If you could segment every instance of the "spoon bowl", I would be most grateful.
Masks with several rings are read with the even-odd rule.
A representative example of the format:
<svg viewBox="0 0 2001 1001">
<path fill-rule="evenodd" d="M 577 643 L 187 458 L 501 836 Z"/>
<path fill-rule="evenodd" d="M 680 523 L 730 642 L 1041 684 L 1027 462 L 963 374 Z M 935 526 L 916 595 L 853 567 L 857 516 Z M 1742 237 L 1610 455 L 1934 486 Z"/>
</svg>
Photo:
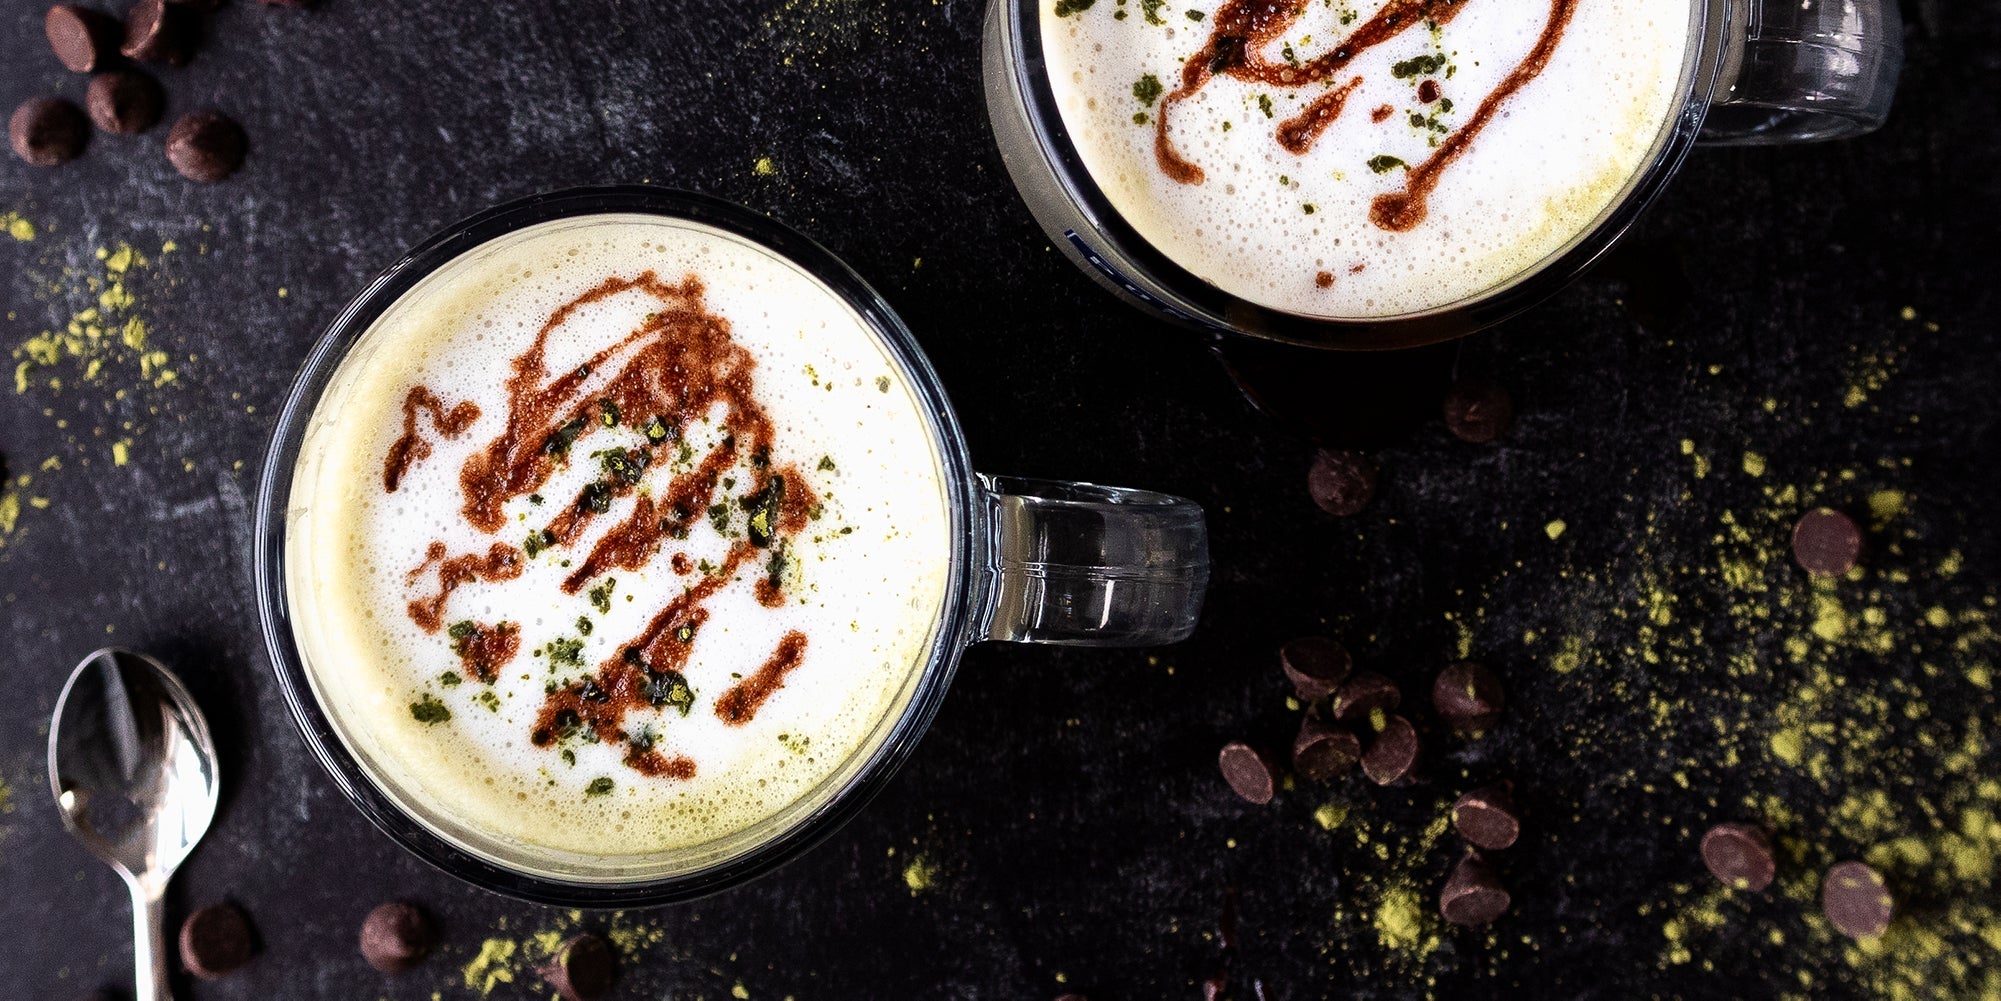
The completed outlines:
<svg viewBox="0 0 2001 1001">
<path fill-rule="evenodd" d="M 205 719 L 188 691 L 174 675 L 152 657 L 110 647 L 86 656 L 69 677 L 54 712 L 49 739 L 50 784 L 66 829 L 125 879 L 133 898 L 138 1001 L 168 1001 L 162 903 L 168 880 L 210 826 L 220 796 L 216 754 Z"/>
</svg>

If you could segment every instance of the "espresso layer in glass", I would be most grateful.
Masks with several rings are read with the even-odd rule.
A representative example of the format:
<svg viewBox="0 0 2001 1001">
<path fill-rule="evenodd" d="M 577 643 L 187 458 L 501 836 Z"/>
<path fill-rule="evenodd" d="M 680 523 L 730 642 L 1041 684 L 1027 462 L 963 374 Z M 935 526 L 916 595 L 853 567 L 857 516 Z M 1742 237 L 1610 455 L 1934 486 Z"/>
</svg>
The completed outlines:
<svg viewBox="0 0 2001 1001">
<path fill-rule="evenodd" d="M 935 641 L 952 553 L 940 461 L 927 416 L 867 321 L 815 277 L 755 244 L 697 223 L 647 215 L 597 215 L 546 223 L 491 241 L 431 273 L 372 324 L 335 373 L 304 438 L 288 508 L 287 579 L 296 636 L 313 688 L 344 743 L 385 789 L 440 832 L 589 856 L 644 856 L 714 841 L 752 828 L 849 771 L 903 709 Z"/>
<path fill-rule="evenodd" d="M 1037 0 L 1048 83 L 1078 157 L 1109 201 L 1143 238 L 1183 268 L 1238 298 L 1289 314 L 1332 319 L 1378 319 L 1436 311 L 1499 290 L 1566 248 L 1620 201 L 1654 154 L 1678 113 L 1693 11 L 1689 0 L 1235 0 L 1213 4 L 1148 0 Z"/>
</svg>

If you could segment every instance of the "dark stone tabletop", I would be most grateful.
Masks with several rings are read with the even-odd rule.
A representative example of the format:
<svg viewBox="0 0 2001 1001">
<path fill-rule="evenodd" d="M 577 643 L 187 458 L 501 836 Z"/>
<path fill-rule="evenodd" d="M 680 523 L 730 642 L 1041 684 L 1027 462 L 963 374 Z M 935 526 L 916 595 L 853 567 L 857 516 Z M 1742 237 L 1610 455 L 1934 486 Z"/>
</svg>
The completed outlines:
<svg viewBox="0 0 2001 1001">
<path fill-rule="evenodd" d="M 2001 11 L 1991 4 L 1908 3 L 1908 71 L 1889 127 L 1860 141 L 1787 149 L 1700 150 L 1619 254 L 1595 274 L 1500 329 L 1410 359 L 1323 359 L 1325 389 L 1276 418 L 1249 406 L 1205 342 L 1116 303 L 1053 251 L 1012 191 L 987 132 L 977 74 L 978 0 L 781 0 L 268 6 L 236 0 L 212 15 L 192 64 L 160 71 L 173 116 L 215 106 L 244 123 L 252 149 L 242 172 L 215 186 L 185 183 L 163 159 L 164 124 L 139 137 L 95 136 L 81 161 L 50 171 L 0 157 L 0 443 L 8 478 L 0 518 L 0 995 L 60 999 L 131 984 L 125 889 L 61 830 L 43 778 L 47 720 L 67 669 L 107 642 L 151 651 L 179 671 L 209 714 L 224 752 L 225 799 L 212 831 L 173 885 L 170 914 L 230 899 L 253 919 L 262 951 L 230 979 L 178 985 L 186 998 L 549 997 L 533 971 L 551 940 L 577 929 L 614 933 L 627 998 L 1198 998 L 1212 976 L 1235 998 L 2001 997 L 2001 774 L 1995 694 L 2000 350 L 1994 319 L 2001 109 L 1985 98 L 2001 59 Z M 616 181 L 689 187 L 745 203 L 818 237 L 882 290 L 915 330 L 953 394 L 982 469 L 1166 489 L 1208 509 L 1216 570 L 1201 632 L 1175 648 L 1133 652 L 975 647 L 918 754 L 863 816 L 793 866 L 747 887 L 690 905 L 613 915 L 522 905 L 436 873 L 369 827 L 302 746 L 258 639 L 248 563 L 250 504 L 275 410 L 309 344 L 363 281 L 433 230 L 505 199 L 567 185 Z M 1418 784 L 1295 783 L 1261 808 L 1233 797 L 1215 768 L 1225 741 L 1285 745 L 1298 723 L 1275 657 L 1282 640 L 1326 632 L 1402 686 L 1428 755 Z M 1442 818 L 1457 793 L 1500 777 L 1515 781 L 1526 833 L 1495 861 L 1515 903 L 1487 929 L 1457 929 L 1436 918 L 1437 893 L 1462 846 Z M 1837 936 L 1818 911 L 1820 873 L 1849 857 L 1876 863 L 1902 901 L 1888 936 L 1862 946 Z M 0 14 L 0 105 L 84 91 L 41 42 L 42 5 L 12 1 Z M 396 897 L 439 917 L 446 940 L 428 963 L 392 979 L 365 966 L 354 943 L 366 910 Z M 1439 667 L 1464 655 L 1489 662 L 1507 685 L 1507 713 L 1484 739 L 1450 737 L 1425 696 Z M 1727 892 L 1702 869 L 1697 839 L 1727 819 L 1764 823 L 1777 835 L 1779 881 L 1762 894 Z M 1385 472 L 1376 504 L 1345 520 L 1318 511 L 1304 486 L 1314 448 L 1366 436 Z M 1792 563 L 1786 543 L 1798 514 L 1823 503 L 1852 513 L 1867 533 L 1861 571 L 1816 585 Z M 1505 384 L 1521 416 L 1498 445 L 1461 444 L 1434 415 L 1453 371 Z M 1388 387 L 1375 421 L 1325 420 L 1361 383 Z M 1297 375 L 1309 364 L 1235 347 L 1239 369 Z"/>
</svg>

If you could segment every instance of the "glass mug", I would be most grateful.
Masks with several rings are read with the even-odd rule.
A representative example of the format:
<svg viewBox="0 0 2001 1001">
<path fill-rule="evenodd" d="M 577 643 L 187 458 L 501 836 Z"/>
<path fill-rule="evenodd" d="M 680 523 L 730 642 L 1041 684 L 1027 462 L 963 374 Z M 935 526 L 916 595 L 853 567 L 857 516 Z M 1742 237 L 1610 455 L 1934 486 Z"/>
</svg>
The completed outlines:
<svg viewBox="0 0 2001 1001">
<path fill-rule="evenodd" d="M 1056 247 L 1095 280 L 1131 305 L 1185 327 L 1323 348 L 1358 349 L 1413 347 L 1457 337 L 1500 322 L 1543 300 L 1583 272 L 1631 226 L 1696 144 L 1769 144 L 1825 140 L 1864 134 L 1882 125 L 1901 64 L 1901 24 L 1895 0 L 1696 0 L 1691 6 L 1688 53 L 1680 72 L 1678 109 L 1642 165 L 1601 214 L 1556 251 L 1492 288 L 1435 309 L 1386 318 L 1325 320 L 1273 310 L 1230 295 L 1183 268 L 1147 242 L 1115 208 L 1088 172 L 1073 143 L 1047 80 L 1039 7 L 1058 0 L 989 0 L 983 45 L 983 76 L 989 117 L 1004 163 L 1018 191 Z"/>
<path fill-rule="evenodd" d="M 641 187 L 576 188 L 525 199 L 481 213 L 427 240 L 375 279 L 337 315 L 307 359 L 282 412 L 263 467 L 255 518 L 254 573 L 262 630 L 281 688 L 306 742 L 349 800 L 390 838 L 437 867 L 490 890 L 548 903 L 612 907 L 677 901 L 723 890 L 775 868 L 813 846 L 858 812 L 912 752 L 940 706 L 962 653 L 973 643 L 988 640 L 1092 646 L 1142 646 L 1176 642 L 1193 632 L 1209 574 L 1206 528 L 1200 507 L 1179 497 L 1093 485 L 994 477 L 974 472 L 957 418 L 932 367 L 901 320 L 857 274 L 812 240 L 743 207 L 697 194 Z M 693 846 L 641 856 L 595 857 L 565 855 L 455 823 L 397 785 L 345 731 L 350 724 L 329 708 L 295 636 L 286 562 L 294 473 L 310 423 L 337 369 L 378 318 L 432 271 L 498 238 L 541 223 L 636 213 L 689 221 L 741 239 L 824 286 L 862 317 L 926 415 L 949 513 L 950 562 L 945 594 L 922 667 L 912 672 L 893 709 L 829 777 L 766 820 Z"/>
</svg>

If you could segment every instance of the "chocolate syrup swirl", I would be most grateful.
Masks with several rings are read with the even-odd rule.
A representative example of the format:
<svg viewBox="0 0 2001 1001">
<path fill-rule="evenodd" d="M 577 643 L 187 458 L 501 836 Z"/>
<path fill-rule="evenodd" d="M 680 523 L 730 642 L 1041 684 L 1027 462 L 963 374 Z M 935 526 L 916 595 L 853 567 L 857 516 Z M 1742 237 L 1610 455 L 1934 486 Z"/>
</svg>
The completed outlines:
<svg viewBox="0 0 2001 1001">
<path fill-rule="evenodd" d="M 1181 184 L 1203 183 L 1205 171 L 1180 153 L 1169 136 L 1172 107 L 1196 94 L 1216 75 L 1282 88 L 1296 88 L 1332 79 L 1361 54 L 1422 24 L 1448 24 L 1471 0 L 1391 0 L 1337 45 L 1311 60 L 1273 62 L 1263 51 L 1283 36 L 1308 8 L 1297 0 L 1229 0 L 1213 15 L 1211 33 L 1202 47 L 1184 63 L 1177 88 L 1162 97 L 1155 119 L 1155 157 L 1163 173 Z M 1378 196 L 1371 204 L 1370 220 L 1383 230 L 1403 232 L 1416 228 L 1425 218 L 1427 200 L 1444 172 L 1494 118 L 1500 106 L 1542 72 L 1560 41 L 1580 0 L 1550 0 L 1549 15 L 1534 47 L 1469 117 L 1422 162 L 1407 169 L 1405 190 Z M 1302 113 L 1281 124 L 1275 137 L 1283 149 L 1302 156 L 1340 116 L 1347 97 L 1363 78 L 1355 77 L 1312 101 Z M 1386 118 L 1378 108 L 1372 119 Z"/>
<path fill-rule="evenodd" d="M 408 605 L 408 617 L 427 633 L 434 633 L 444 626 L 444 611 L 451 594 L 461 586 L 476 581 L 497 582 L 519 578 L 524 571 L 523 554 L 512 546 L 495 542 L 485 555 L 469 554 L 447 558 L 448 549 L 443 542 L 435 541 L 429 545 L 424 562 L 407 575 L 413 581 L 435 565 L 438 591 L 431 596 L 410 601 Z"/>
<path fill-rule="evenodd" d="M 422 435 L 419 425 L 419 412 L 428 412 L 436 429 L 447 438 L 458 438 L 480 417 L 480 409 L 472 401 L 464 401 L 449 409 L 425 386 L 416 386 L 409 391 L 403 403 L 403 434 L 392 445 L 385 458 L 383 482 L 386 492 L 396 493 L 402 478 L 413 465 L 431 454 L 432 446 Z"/>
<path fill-rule="evenodd" d="M 493 626 L 467 621 L 456 624 L 452 627 L 454 651 L 460 658 L 462 671 L 469 679 L 492 685 L 497 679 L 499 671 L 518 654 L 520 642 L 520 634 L 517 624 L 505 622 Z"/>
<path fill-rule="evenodd" d="M 687 779 L 697 771 L 693 759 L 656 750 L 651 726 L 629 731 L 626 717 L 634 712 L 675 710 L 685 717 L 697 696 L 683 673 L 709 613 L 704 603 L 746 571 L 755 574 L 754 593 L 764 607 L 782 606 L 790 540 L 806 527 L 819 501 L 796 467 L 773 465 L 774 424 L 754 396 L 755 357 L 732 340 L 728 321 L 706 310 L 703 283 L 692 274 L 675 285 L 649 271 L 631 279 L 611 277 L 551 313 L 530 347 L 511 362 L 506 423 L 498 435 L 467 458 L 459 473 L 465 522 L 489 535 L 509 526 L 508 503 L 538 493 L 565 463 L 593 462 L 602 473 L 529 534 L 525 551 L 497 541 L 486 555 L 449 556 L 445 543 L 433 541 L 411 582 L 436 568 L 437 592 L 409 603 L 409 615 L 427 633 L 441 628 L 452 592 L 467 582 L 518 578 L 526 561 L 546 551 L 572 552 L 593 522 L 630 496 L 631 510 L 603 531 L 559 585 L 573 595 L 614 571 L 642 570 L 719 503 L 743 525 L 720 563 L 673 597 L 589 676 L 549 690 L 529 735 L 533 744 L 548 748 L 569 737 L 627 745 L 623 763 L 646 776 Z M 550 337 L 580 309 L 631 292 L 653 300 L 642 324 L 567 372 L 551 373 L 547 361 Z M 806 636 L 791 631 L 770 660 L 716 702 L 715 712 L 734 726 L 747 722 L 805 657 Z M 442 432 L 470 403 L 445 414 L 426 388 L 414 388 L 405 404 L 406 432 L 389 457 L 404 468 L 430 446 L 414 433 L 417 409 L 429 409 Z M 486 627 L 467 623 L 469 639 L 492 645 L 467 672 L 491 683 L 499 666 L 486 670 L 485 653 L 512 657 L 512 626 Z M 720 440 L 695 462 L 685 441 L 693 427 L 720 410 Z M 727 497 L 730 470 L 748 466 L 748 493 Z M 686 552 L 665 556 L 674 571 L 684 575 L 694 569 Z M 620 428 L 617 442 L 592 450 L 593 437 Z"/>
<path fill-rule="evenodd" d="M 776 651 L 757 671 L 734 686 L 716 701 L 715 714 L 727 725 L 740 726 L 752 719 L 759 708 L 783 683 L 785 677 L 802 662 L 807 640 L 804 634 L 793 631 L 786 634 Z"/>
<path fill-rule="evenodd" d="M 1316 140 L 1339 118 L 1347 98 L 1362 82 L 1362 78 L 1356 77 L 1345 84 L 1315 99 L 1298 115 L 1281 124 L 1277 133 L 1278 143 L 1288 151 L 1298 155 L 1308 153 Z"/>
<path fill-rule="evenodd" d="M 1537 77 L 1546 68 L 1580 0 L 1551 0 L 1550 16 L 1533 49 L 1482 102 L 1474 113 L 1425 160 L 1408 169 L 1405 192 L 1380 194 L 1371 203 L 1370 220 L 1385 231 L 1407 232 L 1420 224 L 1425 217 L 1427 200 L 1446 168 L 1463 153 L 1495 116 L 1501 104 Z"/>
</svg>

